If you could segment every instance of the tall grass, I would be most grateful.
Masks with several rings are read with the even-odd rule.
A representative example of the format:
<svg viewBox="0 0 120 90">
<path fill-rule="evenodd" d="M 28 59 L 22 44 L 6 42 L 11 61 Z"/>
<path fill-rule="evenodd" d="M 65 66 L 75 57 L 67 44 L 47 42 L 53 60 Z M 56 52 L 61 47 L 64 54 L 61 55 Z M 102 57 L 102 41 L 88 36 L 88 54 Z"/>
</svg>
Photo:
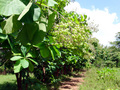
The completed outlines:
<svg viewBox="0 0 120 90">
<path fill-rule="evenodd" d="M 92 68 L 88 71 L 86 73 L 85 81 L 81 86 L 80 84 L 80 89 L 78 90 L 120 90 L 120 68 L 114 68 L 110 69 L 106 68 L 94 68 L 96 67 Z"/>
</svg>

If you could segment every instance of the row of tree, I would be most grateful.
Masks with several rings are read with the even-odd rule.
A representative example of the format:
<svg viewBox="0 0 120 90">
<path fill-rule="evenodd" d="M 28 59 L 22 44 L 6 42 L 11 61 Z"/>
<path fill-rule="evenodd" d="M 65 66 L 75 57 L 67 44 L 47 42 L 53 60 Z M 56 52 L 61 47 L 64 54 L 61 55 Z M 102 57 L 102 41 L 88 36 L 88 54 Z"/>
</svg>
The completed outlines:
<svg viewBox="0 0 120 90">
<path fill-rule="evenodd" d="M 117 61 L 118 60 L 114 53 L 114 49 L 118 55 L 117 51 L 120 46 L 118 42 L 114 42 L 114 46 L 109 48 L 105 47 L 105 48 L 100 45 L 98 40 L 94 38 L 91 38 L 93 30 L 92 27 L 97 28 L 94 26 L 88 26 L 87 19 L 87 15 L 79 15 L 74 12 L 67 13 L 64 9 L 64 7 L 70 2 L 67 0 L 58 0 L 60 1 L 54 0 L 11 0 L 7 1 L 1 0 L 0 3 L 0 9 L 1 7 L 0 16 L 0 51 L 1 49 L 0 58 L 0 64 L 3 65 L 8 68 L 12 68 L 16 76 L 17 80 L 18 90 L 23 90 L 22 85 L 25 85 L 26 90 L 27 90 L 29 82 L 29 72 L 33 72 L 35 77 L 40 81 L 46 83 L 50 83 L 54 84 L 62 74 L 68 74 L 72 72 L 73 71 L 79 70 L 85 67 L 88 68 L 90 67 L 92 63 L 96 63 L 103 66 L 103 61 L 107 61 L 104 64 L 111 65 L 112 65 L 113 61 Z M 120 35 L 117 36 L 119 39 Z M 100 61 L 101 59 L 101 63 L 99 64 Z M 118 62 L 115 63 L 118 65 Z M 27 82 L 24 81 L 27 80 Z"/>
</svg>

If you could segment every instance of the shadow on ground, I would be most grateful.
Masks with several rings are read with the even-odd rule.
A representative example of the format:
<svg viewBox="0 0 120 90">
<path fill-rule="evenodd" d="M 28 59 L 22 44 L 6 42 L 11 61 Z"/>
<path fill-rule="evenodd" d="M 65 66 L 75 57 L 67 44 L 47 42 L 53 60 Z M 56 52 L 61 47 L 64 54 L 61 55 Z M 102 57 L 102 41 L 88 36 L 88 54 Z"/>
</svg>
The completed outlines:
<svg viewBox="0 0 120 90">
<path fill-rule="evenodd" d="M 17 86 L 16 83 L 10 83 L 6 82 L 2 84 L 0 84 L 0 90 L 17 90 Z"/>
</svg>

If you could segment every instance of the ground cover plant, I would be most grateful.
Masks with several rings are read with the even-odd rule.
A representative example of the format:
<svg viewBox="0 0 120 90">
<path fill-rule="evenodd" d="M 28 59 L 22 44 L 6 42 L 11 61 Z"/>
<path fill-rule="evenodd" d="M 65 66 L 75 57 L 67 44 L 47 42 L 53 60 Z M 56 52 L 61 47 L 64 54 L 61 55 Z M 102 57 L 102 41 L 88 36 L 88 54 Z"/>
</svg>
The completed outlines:
<svg viewBox="0 0 120 90">
<path fill-rule="evenodd" d="M 81 85 L 79 90 L 119 90 L 120 88 L 120 83 L 119 85 L 120 81 L 120 76 L 119 78 L 120 71 L 119 73 L 120 69 L 120 68 L 94 68 L 96 67 L 92 68 L 86 72 L 85 82 Z"/>
</svg>

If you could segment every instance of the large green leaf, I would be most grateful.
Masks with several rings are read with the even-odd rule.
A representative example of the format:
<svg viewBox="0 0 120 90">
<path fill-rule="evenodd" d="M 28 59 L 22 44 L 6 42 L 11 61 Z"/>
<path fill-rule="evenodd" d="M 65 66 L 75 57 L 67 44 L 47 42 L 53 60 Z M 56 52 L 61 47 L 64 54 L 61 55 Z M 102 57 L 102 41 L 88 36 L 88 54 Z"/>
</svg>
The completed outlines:
<svg viewBox="0 0 120 90">
<path fill-rule="evenodd" d="M 34 45 L 41 42 L 43 39 L 46 33 L 42 30 L 39 30 L 39 25 L 37 23 L 34 23 L 30 24 L 25 24 L 23 27 L 23 28 L 19 34 L 17 38 L 19 40 L 20 40 L 23 45 L 27 45 L 25 44 L 30 43 Z"/>
<path fill-rule="evenodd" d="M 47 31 L 46 28 L 48 22 L 46 18 L 45 17 L 41 17 L 39 22 L 36 23 L 39 25 L 39 30 L 41 30 L 45 32 Z"/>
<path fill-rule="evenodd" d="M 28 60 L 24 59 L 20 60 L 20 62 L 23 68 L 28 68 L 29 64 Z"/>
<path fill-rule="evenodd" d="M 40 43 L 42 41 L 43 41 L 44 38 L 46 34 L 44 31 L 40 30 L 38 30 L 34 35 L 34 39 L 33 37 L 32 42 L 34 45 Z"/>
<path fill-rule="evenodd" d="M 54 20 L 55 16 L 55 13 L 53 13 L 49 15 L 48 20 L 48 24 L 47 31 L 51 29 L 53 26 L 55 19 Z"/>
<path fill-rule="evenodd" d="M 16 61 L 22 59 L 24 57 L 19 56 L 15 56 L 10 59 L 12 61 Z"/>
<path fill-rule="evenodd" d="M 44 45 L 40 47 L 40 53 L 43 58 L 46 58 L 50 56 L 50 50 L 48 49 L 49 48 Z"/>
<path fill-rule="evenodd" d="M 14 73 L 18 73 L 22 70 L 22 66 L 20 62 L 20 60 L 16 61 L 16 63 L 14 65 Z"/>
<path fill-rule="evenodd" d="M 30 1 L 31 0 L 19 0 L 21 1 L 27 6 Z"/>
<path fill-rule="evenodd" d="M 53 0 L 48 0 L 48 6 L 54 6 L 54 5 L 58 3 Z"/>
<path fill-rule="evenodd" d="M 25 5 L 22 1 L 18 0 L 0 0 L 0 15 L 11 16 L 9 15 L 16 14 L 18 15 L 24 10 L 25 6 Z"/>
<path fill-rule="evenodd" d="M 31 23 L 33 24 L 26 24 L 24 25 L 22 30 L 21 31 L 18 35 L 17 39 L 20 40 L 23 45 L 26 45 L 28 43 L 32 43 L 32 40 L 34 37 L 35 32 L 38 30 L 38 25 L 35 23 Z"/>
<path fill-rule="evenodd" d="M 20 22 L 30 23 L 34 21 L 35 21 L 39 20 L 40 16 L 40 8 L 35 4 L 30 1 L 29 3 L 23 11 L 19 17 L 18 20 L 22 21 Z"/>
<path fill-rule="evenodd" d="M 25 29 L 26 30 L 22 29 L 18 35 L 17 40 L 20 41 L 23 45 L 27 45 L 25 44 L 29 43 L 29 38 L 27 36 L 27 30 Z"/>
<path fill-rule="evenodd" d="M 22 23 L 17 20 L 18 16 L 16 15 L 12 15 L 12 16 L 8 18 L 8 19 L 1 23 L 1 28 L 2 26 L 3 33 L 8 34 L 12 33 L 19 30 L 20 28 L 21 30 L 22 24 Z"/>
<path fill-rule="evenodd" d="M 29 4 L 28 4 L 20 15 L 18 19 L 19 20 L 27 13 L 32 5 L 32 2 L 30 0 Z"/>
</svg>

